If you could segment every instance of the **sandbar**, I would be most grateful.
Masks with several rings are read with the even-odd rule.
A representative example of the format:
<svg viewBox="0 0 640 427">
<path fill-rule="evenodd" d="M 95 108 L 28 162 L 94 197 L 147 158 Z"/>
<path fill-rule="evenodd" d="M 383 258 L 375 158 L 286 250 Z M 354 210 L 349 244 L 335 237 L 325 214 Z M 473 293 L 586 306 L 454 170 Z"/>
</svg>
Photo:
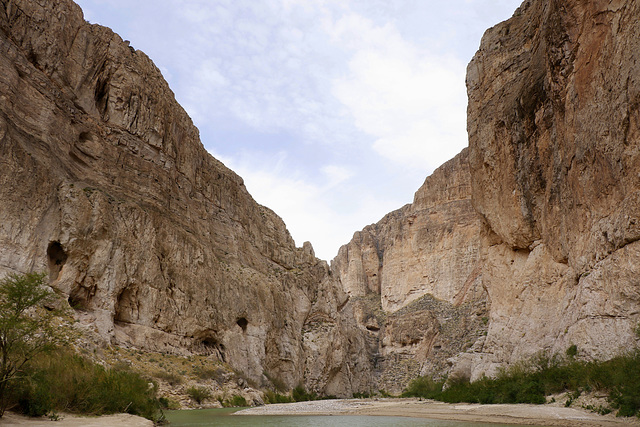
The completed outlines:
<svg viewBox="0 0 640 427">
<path fill-rule="evenodd" d="M 9 412 L 5 412 L 4 416 L 0 420 L 0 426 L 18 426 L 41 427 L 106 427 L 153 427 L 155 423 L 145 418 L 128 414 L 118 414 L 92 417 L 88 416 L 81 416 L 69 414 L 59 414 L 59 420 L 55 421 L 45 417 L 39 418 L 32 418 L 23 416 Z"/>
<path fill-rule="evenodd" d="M 490 405 L 474 404 L 449 404 L 430 400 L 373 398 L 375 399 L 340 399 L 280 404 L 274 404 L 246 409 L 235 413 L 235 415 L 364 415 L 397 416 L 473 422 L 521 425 L 554 426 L 601 426 L 605 427 L 624 426 L 640 426 L 640 420 L 636 418 L 617 418 L 610 414 L 605 416 L 581 409 L 544 405 L 514 404 L 494 404 Z"/>
</svg>

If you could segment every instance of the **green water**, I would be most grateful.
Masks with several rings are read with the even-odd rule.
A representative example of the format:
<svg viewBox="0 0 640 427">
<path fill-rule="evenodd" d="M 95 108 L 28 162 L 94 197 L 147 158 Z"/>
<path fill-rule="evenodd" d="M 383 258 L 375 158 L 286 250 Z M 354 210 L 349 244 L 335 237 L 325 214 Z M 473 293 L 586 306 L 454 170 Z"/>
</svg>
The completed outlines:
<svg viewBox="0 0 640 427">
<path fill-rule="evenodd" d="M 170 422 L 170 427 L 196 427 L 215 426 L 248 427 L 260 426 L 275 427 L 333 427 L 337 426 L 344 427 L 497 427 L 506 425 L 435 420 L 419 418 L 376 416 L 343 416 L 339 415 L 331 416 L 276 416 L 230 415 L 238 409 L 206 409 L 198 410 L 167 411 L 165 415 Z"/>
</svg>

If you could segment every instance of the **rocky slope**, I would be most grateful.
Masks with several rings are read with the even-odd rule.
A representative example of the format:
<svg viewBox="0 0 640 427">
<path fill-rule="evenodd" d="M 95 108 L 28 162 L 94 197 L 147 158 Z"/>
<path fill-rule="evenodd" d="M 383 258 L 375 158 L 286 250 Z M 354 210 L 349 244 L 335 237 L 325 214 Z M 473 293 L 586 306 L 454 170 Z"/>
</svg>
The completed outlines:
<svg viewBox="0 0 640 427">
<path fill-rule="evenodd" d="M 1 0 L 0 13 L 0 272 L 48 270 L 51 286 L 65 295 L 87 333 L 100 345 L 113 344 L 163 352 L 207 354 L 228 364 L 259 384 L 268 383 L 265 374 L 291 387 L 300 383 L 306 370 L 316 391 L 345 395 L 368 386 L 368 365 L 359 351 L 363 339 L 349 318 L 347 299 L 330 285 L 326 263 L 315 258 L 310 244 L 297 248 L 280 218 L 268 209 L 255 203 L 244 187 L 242 179 L 208 154 L 199 141 L 198 132 L 151 60 L 107 28 L 86 23 L 79 7 L 70 1 Z M 318 348 L 309 345 L 303 332 L 331 339 Z"/>
<path fill-rule="evenodd" d="M 389 214 L 379 222 L 356 233 L 350 243 L 342 247 L 331 265 L 334 275 L 350 296 L 356 308 L 356 319 L 360 328 L 369 337 L 369 351 L 376 363 L 376 376 L 378 388 L 398 393 L 409 379 L 421 373 L 443 374 L 449 371 L 449 359 L 483 339 L 487 320 L 487 295 L 482 286 L 480 250 L 481 246 L 481 220 L 471 205 L 471 184 L 467 148 L 457 156 L 435 171 L 415 194 L 413 203 Z"/>
</svg>

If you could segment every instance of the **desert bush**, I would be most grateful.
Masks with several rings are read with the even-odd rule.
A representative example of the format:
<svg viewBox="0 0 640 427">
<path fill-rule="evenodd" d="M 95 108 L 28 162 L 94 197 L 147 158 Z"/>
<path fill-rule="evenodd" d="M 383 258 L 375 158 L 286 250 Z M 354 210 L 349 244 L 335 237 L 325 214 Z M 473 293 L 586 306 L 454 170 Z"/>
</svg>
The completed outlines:
<svg viewBox="0 0 640 427">
<path fill-rule="evenodd" d="M 291 393 L 292 398 L 295 402 L 306 401 L 317 400 L 318 398 L 317 394 L 312 392 L 307 392 L 303 385 L 299 385 L 293 389 Z"/>
<path fill-rule="evenodd" d="M 572 358 L 576 356 L 578 352 L 577 345 L 573 344 L 567 348 L 566 352 L 565 352 L 568 357 Z"/>
<path fill-rule="evenodd" d="M 23 378 L 30 362 L 41 353 L 53 350 L 56 346 L 65 340 L 68 330 L 64 325 L 63 312 L 54 309 L 56 296 L 44 283 L 46 275 L 42 273 L 29 273 L 25 274 L 9 274 L 0 281 L 0 418 L 11 401 L 18 386 L 17 382 Z"/>
<path fill-rule="evenodd" d="M 371 394 L 368 392 L 355 392 L 353 393 L 352 394 L 353 398 L 367 398 L 371 397 Z"/>
<path fill-rule="evenodd" d="M 412 380 L 402 396 L 425 397 L 452 403 L 462 402 L 477 403 L 531 403 L 540 404 L 545 402 L 548 395 L 566 392 L 570 394 L 567 401 L 569 405 L 584 391 L 596 390 L 607 394 L 611 408 L 617 410 L 617 416 L 640 416 L 640 351 L 634 353 L 619 356 L 604 362 L 592 362 L 578 361 L 570 354 L 567 359 L 539 357 L 527 364 L 520 364 L 499 373 L 496 378 L 483 378 L 472 383 L 465 379 L 449 380 L 447 389 L 442 390 L 442 384 L 423 377 Z M 598 412 L 605 412 L 610 409 L 599 407 Z"/>
<path fill-rule="evenodd" d="M 412 380 L 407 387 L 407 389 L 402 393 L 402 397 L 419 397 L 431 399 L 435 399 L 442 391 L 444 381 L 436 382 L 432 378 L 424 376 L 426 377 L 419 377 Z"/>
<path fill-rule="evenodd" d="M 229 406 L 234 407 L 244 407 L 248 406 L 246 400 L 243 396 L 239 395 L 233 395 L 231 399 L 229 401 L 228 399 Z"/>
<path fill-rule="evenodd" d="M 293 402 L 292 397 L 288 395 L 282 394 L 269 390 L 264 392 L 263 400 L 264 398 L 265 403 L 269 404 L 282 403 L 289 403 Z"/>
<path fill-rule="evenodd" d="M 41 416 L 54 411 L 64 411 L 76 413 L 99 415 L 123 412 L 141 416 L 153 420 L 158 420 L 162 416 L 154 385 L 149 383 L 149 380 L 128 369 L 107 369 L 69 351 L 59 350 L 51 354 L 43 354 L 34 360 L 23 378 L 13 390 L 13 401 L 19 411 L 31 416 Z"/>
<path fill-rule="evenodd" d="M 192 399 L 199 404 L 212 397 L 211 393 L 207 388 L 198 386 L 192 386 L 186 390 L 187 394 Z"/>
</svg>

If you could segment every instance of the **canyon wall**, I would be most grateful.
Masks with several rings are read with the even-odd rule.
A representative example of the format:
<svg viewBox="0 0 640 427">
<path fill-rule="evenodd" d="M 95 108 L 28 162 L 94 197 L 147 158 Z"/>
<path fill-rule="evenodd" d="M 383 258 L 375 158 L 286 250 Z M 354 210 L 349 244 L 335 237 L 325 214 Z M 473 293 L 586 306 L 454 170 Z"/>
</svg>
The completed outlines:
<svg viewBox="0 0 640 427">
<path fill-rule="evenodd" d="M 582 357 L 607 358 L 637 346 L 640 299 L 640 61 L 640 3 L 619 1 L 525 1 L 511 19 L 492 28 L 484 36 L 479 50 L 468 67 L 467 84 L 469 96 L 468 123 L 473 206 L 485 221 L 482 276 L 491 302 L 490 326 L 484 349 L 468 358 L 471 378 L 495 372 L 495 368 L 541 351 L 560 354 L 575 343 Z"/>
<path fill-rule="evenodd" d="M 563 354 L 570 345 L 577 345 L 579 358 L 607 358 L 637 345 L 640 310 L 640 22 L 640 4 L 615 0 L 582 1 L 526 0 L 511 19 L 488 30 L 467 71 L 469 148 L 436 170 L 416 193 L 414 201 L 355 234 L 330 265 L 316 258 L 309 242 L 297 249 L 281 218 L 252 199 L 239 177 L 205 151 L 193 124 L 150 59 L 105 27 L 85 23 L 80 8 L 68 0 L 0 0 L 0 272 L 48 271 L 50 285 L 66 298 L 87 337 L 96 346 L 114 345 L 180 354 L 200 353 L 225 362 L 261 386 L 280 381 L 290 388 L 302 383 L 311 391 L 345 397 L 356 391 L 399 391 L 416 375 L 480 377 L 542 352 Z"/>
<path fill-rule="evenodd" d="M 488 320 L 487 294 L 482 285 L 481 244 L 481 219 L 471 205 L 471 178 L 468 161 L 468 150 L 466 149 L 435 171 L 415 194 L 413 203 L 387 215 L 379 222 L 356 232 L 351 242 L 342 247 L 331 265 L 333 275 L 349 295 L 354 305 L 357 323 L 368 338 L 368 349 L 375 364 L 375 376 L 378 388 L 397 393 L 407 384 L 408 380 L 420 374 L 445 375 L 458 354 L 470 348 L 476 348 L 483 342 Z"/>
<path fill-rule="evenodd" d="M 114 344 L 148 350 L 182 354 L 203 353 L 225 362 L 259 384 L 268 385 L 268 377 L 293 387 L 309 378 L 310 389 L 344 396 L 369 387 L 369 363 L 362 351 L 364 338 L 352 320 L 348 298 L 328 281 L 329 266 L 315 257 L 310 243 L 297 249 L 282 220 L 266 207 L 258 205 L 247 192 L 242 179 L 206 152 L 196 129 L 152 61 L 107 28 L 86 23 L 79 7 L 70 1 L 1 0 L 0 9 L 0 273 L 36 270 L 49 272 L 50 285 L 67 298 L 86 334 L 98 345 Z M 306 337 L 317 337 L 313 346 Z"/>
<path fill-rule="evenodd" d="M 467 84 L 469 96 L 468 117 L 469 148 L 434 173 L 417 193 L 414 203 L 388 215 L 381 221 L 358 232 L 332 263 L 347 293 L 368 301 L 357 310 L 360 328 L 367 331 L 379 361 L 376 372 L 382 384 L 399 365 L 398 356 L 410 361 L 412 371 L 439 377 L 444 373 L 473 379 L 495 374 L 498 369 L 543 353 L 564 355 L 568 347 L 576 344 L 579 358 L 604 359 L 637 347 L 640 306 L 640 37 L 640 5 L 633 2 L 526 0 L 512 18 L 488 30 L 475 57 L 468 66 Z M 462 316 L 468 329 L 462 334 L 445 326 L 454 316 L 440 307 L 463 308 L 465 301 L 475 308 Z M 424 309 L 415 318 L 410 314 L 418 301 Z M 393 363 L 379 372 L 386 359 Z"/>
</svg>

